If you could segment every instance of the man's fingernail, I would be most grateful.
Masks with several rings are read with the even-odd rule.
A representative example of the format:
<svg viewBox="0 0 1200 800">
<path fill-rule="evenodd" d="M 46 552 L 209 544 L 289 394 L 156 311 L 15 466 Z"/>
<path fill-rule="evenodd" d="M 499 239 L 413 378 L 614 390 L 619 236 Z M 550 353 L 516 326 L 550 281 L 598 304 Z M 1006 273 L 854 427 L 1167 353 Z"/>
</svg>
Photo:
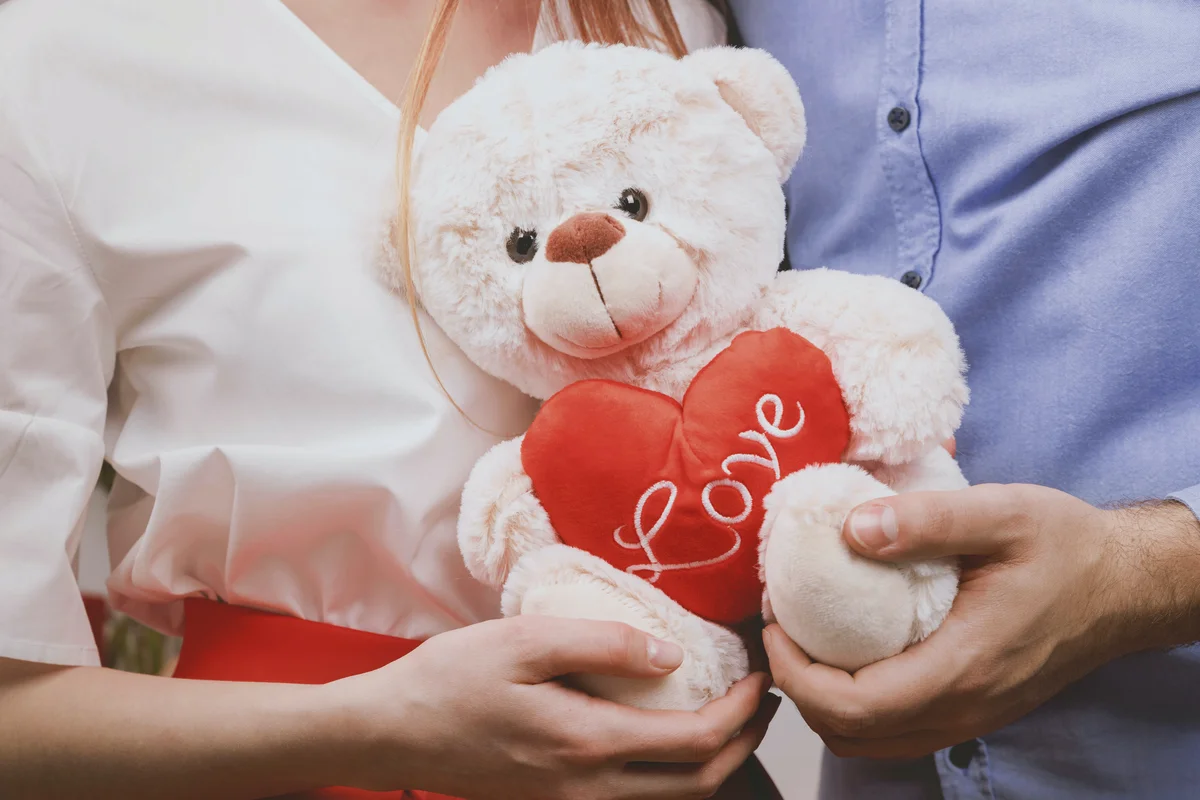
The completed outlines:
<svg viewBox="0 0 1200 800">
<path fill-rule="evenodd" d="M 880 550 L 896 541 L 898 534 L 898 529 L 895 511 L 888 505 L 868 505 L 855 510 L 850 517 L 849 526 L 851 534 L 862 547 L 869 550 Z"/>
<path fill-rule="evenodd" d="M 773 627 L 768 627 L 763 630 L 762 636 L 765 650 L 767 651 L 769 656 L 774 647 L 776 634 Z"/>
<path fill-rule="evenodd" d="M 684 653 L 681 647 L 675 643 L 648 637 L 647 646 L 648 660 L 652 665 L 661 669 L 672 669 L 679 666 L 682 662 Z"/>
</svg>

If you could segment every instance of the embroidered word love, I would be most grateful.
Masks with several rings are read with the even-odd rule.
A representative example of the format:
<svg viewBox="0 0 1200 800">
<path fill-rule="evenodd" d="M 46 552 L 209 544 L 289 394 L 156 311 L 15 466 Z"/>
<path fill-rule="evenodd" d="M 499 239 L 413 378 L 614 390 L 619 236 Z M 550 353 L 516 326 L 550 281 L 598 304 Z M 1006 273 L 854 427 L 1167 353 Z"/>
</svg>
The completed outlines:
<svg viewBox="0 0 1200 800">
<path fill-rule="evenodd" d="M 643 578 L 688 609 L 707 619 L 731 625 L 759 612 L 761 604 L 756 539 L 764 514 L 762 502 L 776 481 L 811 464 L 840 461 L 850 438 L 849 418 L 827 356 L 808 341 L 786 329 L 741 334 L 694 377 L 681 403 L 659 393 L 604 380 L 583 381 L 570 385 L 545 403 L 522 442 L 522 460 L 535 492 L 563 543 L 591 552 L 618 569 Z"/>
<path fill-rule="evenodd" d="M 799 433 L 806 421 L 803 406 L 798 402 L 799 420 L 787 429 L 780 428 L 783 414 L 783 402 L 777 394 L 765 394 L 758 400 L 755 409 L 759 430 L 742 431 L 738 436 L 762 446 L 765 456 L 739 452 L 726 457 L 720 465 L 726 477 L 711 480 L 704 487 L 701 494 L 702 505 L 713 521 L 730 527 L 746 520 L 754 509 L 754 500 L 746 484 L 732 478 L 731 464 L 745 463 L 770 469 L 777 481 L 781 476 L 779 457 L 769 438 L 790 439 Z M 678 489 L 672 481 L 662 480 L 649 487 L 639 498 L 634 515 L 634 526 L 638 541 L 629 542 L 621 537 L 624 526 L 619 526 L 612 535 L 618 546 L 633 550 L 641 549 L 649 562 L 644 564 L 635 564 L 625 568 L 628 573 L 650 572 L 649 583 L 656 583 L 665 571 L 691 569 L 718 564 L 734 556 L 741 547 L 742 538 L 734 527 L 728 528 L 733 537 L 731 548 L 721 554 L 706 560 L 681 563 L 661 563 L 655 553 L 651 543 L 667 522 L 678 494 Z M 741 510 L 735 517 L 723 514 L 714 508 L 711 495 L 713 488 L 727 486 L 737 491 L 742 504 Z M 647 502 L 663 489 L 669 493 L 666 504 L 648 532 L 644 528 L 644 512 Z M 767 420 L 764 408 L 769 402 L 773 409 L 773 420 Z"/>
</svg>

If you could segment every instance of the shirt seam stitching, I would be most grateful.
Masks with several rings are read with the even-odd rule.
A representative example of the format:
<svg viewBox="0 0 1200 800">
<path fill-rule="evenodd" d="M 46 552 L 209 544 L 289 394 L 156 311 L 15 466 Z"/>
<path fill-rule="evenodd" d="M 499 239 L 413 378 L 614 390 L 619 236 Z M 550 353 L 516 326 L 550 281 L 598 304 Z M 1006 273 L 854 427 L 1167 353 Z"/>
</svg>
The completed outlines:
<svg viewBox="0 0 1200 800">
<path fill-rule="evenodd" d="M 921 108 L 921 92 L 923 87 L 925 74 L 925 29 L 924 0 L 920 1 L 918 37 L 918 64 L 916 86 L 914 90 L 914 105 L 917 111 L 914 133 L 917 145 L 917 152 L 924 170 L 933 199 L 933 208 L 936 225 L 936 240 L 928 258 L 928 282 L 931 283 L 935 277 L 937 261 L 943 241 L 944 227 L 943 209 L 939 192 L 926 156 L 923 139 L 920 132 Z"/>
<path fill-rule="evenodd" d="M 75 251 L 86 268 L 94 286 L 104 301 L 105 306 L 108 307 L 108 299 L 91 260 L 84 247 L 71 210 L 66 202 L 61 188 L 55 176 L 42 165 L 38 166 L 42 166 L 42 170 L 49 184 L 67 227 L 70 232 Z M 36 158 L 31 152 L 31 157 Z"/>
<path fill-rule="evenodd" d="M 890 190 L 890 201 L 897 233 L 896 254 L 898 262 L 902 262 L 902 254 L 904 249 L 903 210 L 900 200 L 902 193 L 899 183 L 900 179 L 896 172 L 886 146 L 888 134 L 883 130 L 884 120 L 880 119 L 885 100 L 889 103 L 893 102 L 887 96 L 890 91 L 889 87 L 897 76 L 892 50 L 893 44 L 893 22 L 894 10 L 890 1 L 884 12 L 884 52 L 885 70 L 880 89 L 880 98 L 877 102 L 875 126 L 877 138 L 884 137 L 885 146 L 881 148 L 880 154 L 884 175 Z M 903 263 L 897 263 L 894 269 L 902 269 L 908 266 Z"/>
<path fill-rule="evenodd" d="M 93 645 L 85 645 L 65 644 L 46 640 L 30 639 L 22 637 L 0 636 L 0 647 L 7 645 L 38 648 L 50 652 L 73 653 L 87 655 L 96 654 L 97 648 Z"/>
</svg>

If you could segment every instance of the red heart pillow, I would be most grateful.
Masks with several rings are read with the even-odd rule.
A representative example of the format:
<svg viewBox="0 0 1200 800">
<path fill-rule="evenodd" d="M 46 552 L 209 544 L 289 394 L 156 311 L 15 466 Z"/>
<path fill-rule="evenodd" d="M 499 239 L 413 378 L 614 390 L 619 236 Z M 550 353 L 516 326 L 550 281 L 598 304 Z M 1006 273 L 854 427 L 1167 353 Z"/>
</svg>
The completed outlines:
<svg viewBox="0 0 1200 800">
<path fill-rule="evenodd" d="M 760 612 L 762 587 L 757 573 L 758 532 L 763 519 L 763 500 L 776 480 L 812 464 L 840 461 L 850 441 L 849 417 L 827 355 L 803 337 L 781 328 L 763 332 L 743 332 L 696 375 L 680 404 L 666 395 L 606 380 L 580 381 L 547 400 L 524 438 L 521 458 L 534 490 L 561 539 L 651 583 L 698 616 L 730 625 Z"/>
</svg>

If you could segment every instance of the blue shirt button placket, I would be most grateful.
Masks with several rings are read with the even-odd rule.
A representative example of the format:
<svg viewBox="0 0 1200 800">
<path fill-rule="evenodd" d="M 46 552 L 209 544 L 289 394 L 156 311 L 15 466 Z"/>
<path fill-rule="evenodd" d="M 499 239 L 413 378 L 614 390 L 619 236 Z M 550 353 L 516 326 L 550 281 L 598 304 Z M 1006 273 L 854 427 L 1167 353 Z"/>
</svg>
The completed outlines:
<svg viewBox="0 0 1200 800">
<path fill-rule="evenodd" d="M 920 0 L 894 0 L 886 4 L 886 37 L 884 67 L 878 100 L 880 159 L 891 195 L 897 233 L 896 254 L 897 278 L 914 290 L 927 291 L 933 276 L 934 260 L 941 241 L 941 216 L 936 193 L 922 149 L 919 99 L 922 63 L 922 17 Z"/>
</svg>

